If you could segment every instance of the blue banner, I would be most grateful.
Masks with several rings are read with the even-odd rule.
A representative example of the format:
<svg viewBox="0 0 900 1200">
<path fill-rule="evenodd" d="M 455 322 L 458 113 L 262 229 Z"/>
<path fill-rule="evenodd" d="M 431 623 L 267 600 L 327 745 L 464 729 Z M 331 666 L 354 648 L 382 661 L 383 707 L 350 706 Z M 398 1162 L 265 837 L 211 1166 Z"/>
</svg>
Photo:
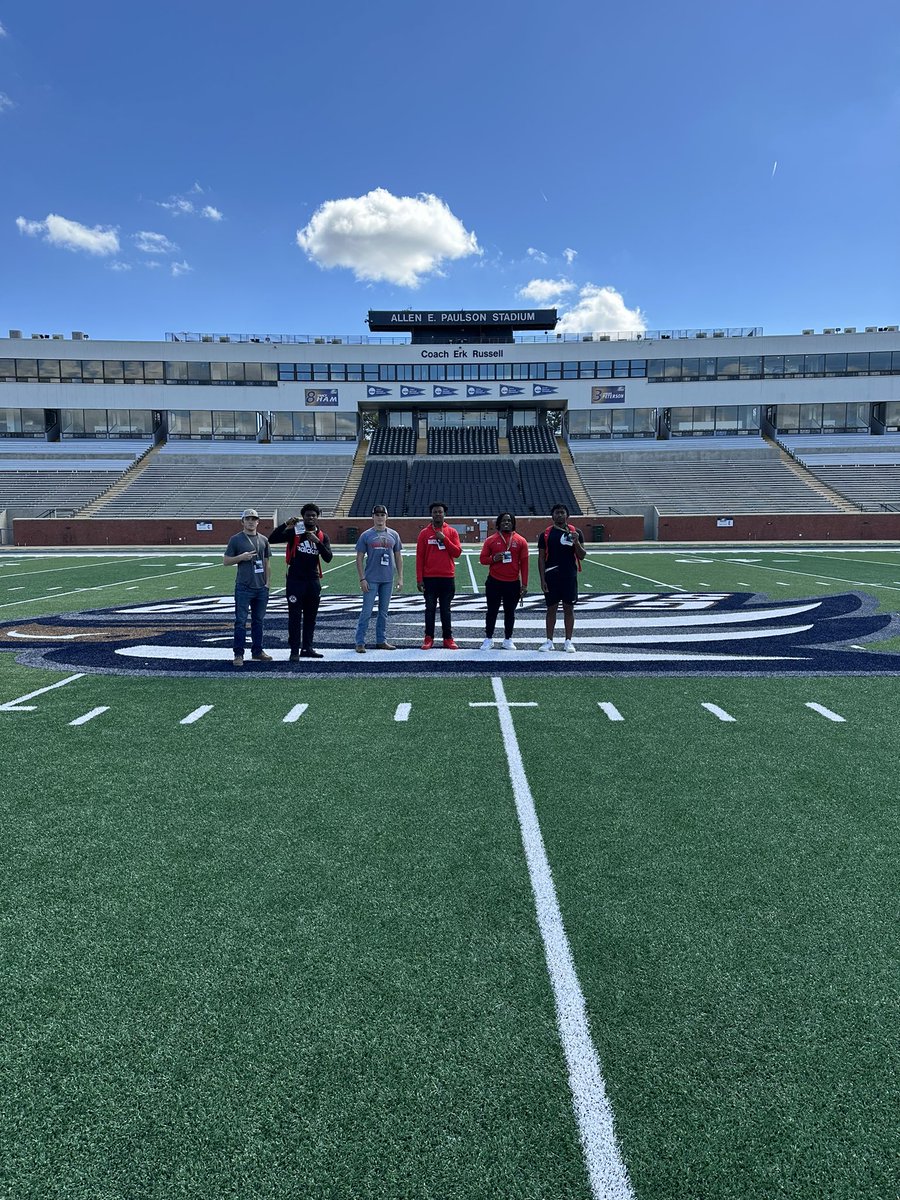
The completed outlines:
<svg viewBox="0 0 900 1200">
<path fill-rule="evenodd" d="M 392 389 L 370 385 L 367 388 L 367 396 L 371 398 L 375 397 L 388 396 L 392 395 Z"/>
<path fill-rule="evenodd" d="M 557 392 L 558 388 L 554 386 L 535 384 L 533 387 L 533 396 L 540 396 L 553 394 Z"/>
<path fill-rule="evenodd" d="M 337 389 L 305 389 L 305 403 L 306 407 L 337 407 L 339 402 Z"/>
<path fill-rule="evenodd" d="M 474 397 L 487 396 L 491 395 L 491 391 L 489 388 L 476 386 L 472 385 L 468 385 L 466 391 L 467 397 Z"/>
<path fill-rule="evenodd" d="M 421 396 L 425 394 L 425 389 L 416 387 L 402 386 L 400 390 L 401 397 L 410 397 Z"/>
<path fill-rule="evenodd" d="M 591 404 L 610 403 L 625 403 L 625 385 L 607 385 L 605 386 L 595 386 L 591 388 Z"/>
<path fill-rule="evenodd" d="M 509 396 L 520 395 L 524 393 L 524 388 L 522 387 L 506 385 L 505 384 L 500 386 L 500 396 Z"/>
<path fill-rule="evenodd" d="M 458 390 L 459 389 L 441 386 L 434 386 L 433 391 L 433 397 L 438 398 L 438 397 L 453 396 L 457 395 Z"/>
</svg>

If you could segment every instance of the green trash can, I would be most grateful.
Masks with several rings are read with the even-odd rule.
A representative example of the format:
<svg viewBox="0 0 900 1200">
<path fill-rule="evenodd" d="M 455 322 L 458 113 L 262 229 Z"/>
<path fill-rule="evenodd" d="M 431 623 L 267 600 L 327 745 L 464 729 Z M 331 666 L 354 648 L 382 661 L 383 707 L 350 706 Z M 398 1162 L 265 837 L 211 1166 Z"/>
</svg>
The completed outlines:
<svg viewBox="0 0 900 1200">
<path fill-rule="evenodd" d="M 605 526 L 602 524 L 597 524 L 592 527 L 592 540 L 595 542 L 603 542 L 605 537 Z"/>
<path fill-rule="evenodd" d="M 346 527 L 345 536 L 346 542 L 355 545 L 359 537 L 359 531 L 358 527 L 348 526 Z"/>
</svg>

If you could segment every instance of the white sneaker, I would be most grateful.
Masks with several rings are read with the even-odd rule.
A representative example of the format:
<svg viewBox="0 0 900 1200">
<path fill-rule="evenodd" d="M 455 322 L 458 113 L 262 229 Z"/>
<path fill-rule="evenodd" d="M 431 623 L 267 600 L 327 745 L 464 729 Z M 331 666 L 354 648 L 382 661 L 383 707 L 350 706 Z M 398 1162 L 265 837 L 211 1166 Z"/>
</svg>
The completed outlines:
<svg viewBox="0 0 900 1200">
<path fill-rule="evenodd" d="M 554 645 L 551 640 L 547 640 L 538 647 L 539 652 L 552 652 L 554 649 Z"/>
<path fill-rule="evenodd" d="M 483 651 L 491 650 L 493 646 L 493 641 L 489 638 L 485 638 L 480 646 L 480 650 Z"/>
<path fill-rule="evenodd" d="M 569 653 L 575 653 L 576 649 L 572 641 L 567 638 L 564 642 L 563 648 L 564 652 Z"/>
<path fill-rule="evenodd" d="M 502 649 L 510 651 L 516 650 L 516 645 L 512 639 L 507 638 L 503 640 L 502 645 Z"/>
</svg>

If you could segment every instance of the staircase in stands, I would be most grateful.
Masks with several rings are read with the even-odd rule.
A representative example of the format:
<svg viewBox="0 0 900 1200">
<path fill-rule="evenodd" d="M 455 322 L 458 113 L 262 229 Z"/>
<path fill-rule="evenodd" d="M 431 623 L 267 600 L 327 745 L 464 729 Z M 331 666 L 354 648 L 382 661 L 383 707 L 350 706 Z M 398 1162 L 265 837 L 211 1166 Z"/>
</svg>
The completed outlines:
<svg viewBox="0 0 900 1200">
<path fill-rule="evenodd" d="M 807 486 L 835 506 L 841 511 L 854 513 L 863 511 L 860 507 L 851 503 L 842 495 L 817 478 L 767 434 L 762 433 L 763 440 L 777 450 L 781 461 L 785 466 L 789 470 Z"/>
<path fill-rule="evenodd" d="M 109 502 L 130 486 L 135 480 L 148 466 L 152 458 L 164 443 L 160 443 L 151 446 L 133 463 L 126 470 L 107 490 L 79 510 L 75 515 L 80 518 L 93 516 Z"/>
<path fill-rule="evenodd" d="M 361 481 L 366 461 L 368 448 L 368 442 L 364 437 L 360 441 L 349 473 L 340 497 L 334 511 L 334 518 L 347 518 L 348 516 Z"/>
</svg>

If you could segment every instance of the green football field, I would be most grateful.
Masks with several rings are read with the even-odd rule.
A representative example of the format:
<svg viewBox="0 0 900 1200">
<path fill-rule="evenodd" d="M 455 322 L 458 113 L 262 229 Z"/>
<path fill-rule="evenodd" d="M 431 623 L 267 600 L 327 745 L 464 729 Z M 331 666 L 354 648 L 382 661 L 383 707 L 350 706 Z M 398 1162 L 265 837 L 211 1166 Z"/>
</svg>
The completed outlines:
<svg viewBox="0 0 900 1200">
<path fill-rule="evenodd" d="M 84 673 L 19 664 L 6 639 L 0 661 L 3 797 L 0 1196 L 62 1200 L 313 1198 L 627 1198 L 642 1200 L 896 1200 L 898 1096 L 896 674 L 636 678 L 555 673 L 493 676 L 307 678 L 249 673 L 196 678 Z M 592 548 L 582 592 L 751 591 L 779 600 L 862 590 L 886 613 L 900 608 L 900 547 L 756 548 L 660 550 Z M 31 617 L 230 592 L 219 553 L 184 550 L 95 556 L 0 553 L 0 621 L 27 637 Z M 333 594 L 356 592 L 353 556 L 337 556 L 324 580 Z M 458 572 L 460 594 L 483 588 L 483 568 L 467 559 Z M 866 642 L 873 660 L 897 642 Z"/>
</svg>

